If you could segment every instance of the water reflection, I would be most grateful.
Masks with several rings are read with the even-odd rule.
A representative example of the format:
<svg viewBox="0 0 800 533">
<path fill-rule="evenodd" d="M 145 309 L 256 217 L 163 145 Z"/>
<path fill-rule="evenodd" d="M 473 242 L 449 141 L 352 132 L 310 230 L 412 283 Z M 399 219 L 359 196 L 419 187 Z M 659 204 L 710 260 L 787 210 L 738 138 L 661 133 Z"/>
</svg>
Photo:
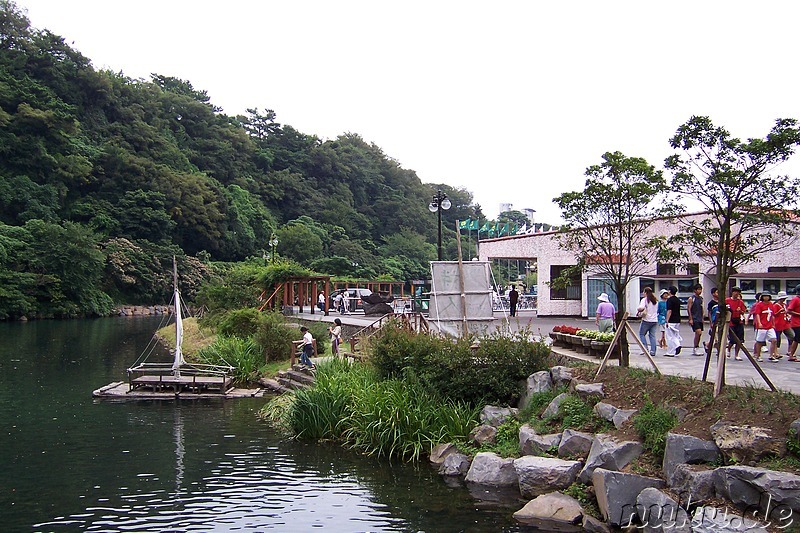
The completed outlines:
<svg viewBox="0 0 800 533">
<path fill-rule="evenodd" d="M 510 520 L 511 509 L 496 505 L 483 512 L 464 487 L 449 487 L 426 465 L 395 464 L 355 454 L 338 446 L 287 440 L 256 419 L 256 413 L 266 400 L 154 402 L 92 402 L 91 389 L 123 377 L 125 368 L 141 353 L 157 324 L 157 319 L 109 319 L 105 320 L 0 324 L 0 364 L 0 449 L 0 501 L 4 531 L 219 531 L 252 530 L 307 531 L 321 526 L 336 531 L 480 531 L 519 530 Z"/>
</svg>

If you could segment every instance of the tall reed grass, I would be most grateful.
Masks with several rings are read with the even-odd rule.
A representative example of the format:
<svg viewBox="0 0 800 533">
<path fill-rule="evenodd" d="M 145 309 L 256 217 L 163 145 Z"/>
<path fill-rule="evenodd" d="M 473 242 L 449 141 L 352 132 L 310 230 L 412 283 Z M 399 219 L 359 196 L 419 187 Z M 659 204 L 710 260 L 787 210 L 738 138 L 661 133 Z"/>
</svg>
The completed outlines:
<svg viewBox="0 0 800 533">
<path fill-rule="evenodd" d="M 259 370 L 265 363 L 261 348 L 252 338 L 227 337 L 219 335 L 214 343 L 198 352 L 197 358 L 200 363 L 220 365 L 229 365 L 234 367 L 234 380 L 236 384 L 245 384 L 258 378 Z"/>
<path fill-rule="evenodd" d="M 319 365 L 315 387 L 295 392 L 290 405 L 268 406 L 264 412 L 269 418 L 290 428 L 297 438 L 330 439 L 341 440 L 347 445 L 371 455 L 416 460 L 438 443 L 465 438 L 477 421 L 479 410 L 464 403 L 445 400 L 427 391 L 414 379 L 392 379 L 381 381 L 374 369 L 367 365 L 352 365 L 343 360 L 335 360 Z"/>
</svg>

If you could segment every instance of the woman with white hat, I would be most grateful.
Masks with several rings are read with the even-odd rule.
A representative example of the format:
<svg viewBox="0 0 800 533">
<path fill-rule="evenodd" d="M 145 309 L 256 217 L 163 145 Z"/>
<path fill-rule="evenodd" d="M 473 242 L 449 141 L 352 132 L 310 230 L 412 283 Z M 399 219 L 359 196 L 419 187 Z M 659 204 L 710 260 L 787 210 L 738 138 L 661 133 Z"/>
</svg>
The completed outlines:
<svg viewBox="0 0 800 533">
<path fill-rule="evenodd" d="M 597 308 L 596 315 L 596 323 L 600 332 L 612 332 L 616 311 L 614 305 L 610 301 L 607 293 L 603 293 L 597 298 L 600 302 Z"/>
</svg>

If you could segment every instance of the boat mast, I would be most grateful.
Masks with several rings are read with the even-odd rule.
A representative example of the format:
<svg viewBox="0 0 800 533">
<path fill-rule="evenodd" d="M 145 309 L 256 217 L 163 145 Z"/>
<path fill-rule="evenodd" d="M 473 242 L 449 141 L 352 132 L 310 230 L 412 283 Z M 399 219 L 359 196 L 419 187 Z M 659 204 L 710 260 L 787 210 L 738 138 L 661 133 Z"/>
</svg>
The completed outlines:
<svg viewBox="0 0 800 533">
<path fill-rule="evenodd" d="M 178 286 L 177 267 L 176 257 L 173 256 L 174 297 L 173 298 L 175 311 L 176 333 L 176 344 L 174 352 L 174 359 L 172 367 L 173 375 L 180 379 L 180 368 L 185 362 L 182 353 L 183 323 L 182 324 L 181 303 L 180 294 Z"/>
</svg>

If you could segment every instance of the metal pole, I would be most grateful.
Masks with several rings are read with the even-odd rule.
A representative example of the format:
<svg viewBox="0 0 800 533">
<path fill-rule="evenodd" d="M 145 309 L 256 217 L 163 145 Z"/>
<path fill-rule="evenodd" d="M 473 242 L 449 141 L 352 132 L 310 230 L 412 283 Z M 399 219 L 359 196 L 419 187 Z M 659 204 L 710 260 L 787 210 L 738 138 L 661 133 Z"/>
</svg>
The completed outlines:
<svg viewBox="0 0 800 533">
<path fill-rule="evenodd" d="M 442 212 L 441 199 L 439 199 L 438 204 L 437 210 L 438 218 L 438 261 L 442 261 Z"/>
</svg>

